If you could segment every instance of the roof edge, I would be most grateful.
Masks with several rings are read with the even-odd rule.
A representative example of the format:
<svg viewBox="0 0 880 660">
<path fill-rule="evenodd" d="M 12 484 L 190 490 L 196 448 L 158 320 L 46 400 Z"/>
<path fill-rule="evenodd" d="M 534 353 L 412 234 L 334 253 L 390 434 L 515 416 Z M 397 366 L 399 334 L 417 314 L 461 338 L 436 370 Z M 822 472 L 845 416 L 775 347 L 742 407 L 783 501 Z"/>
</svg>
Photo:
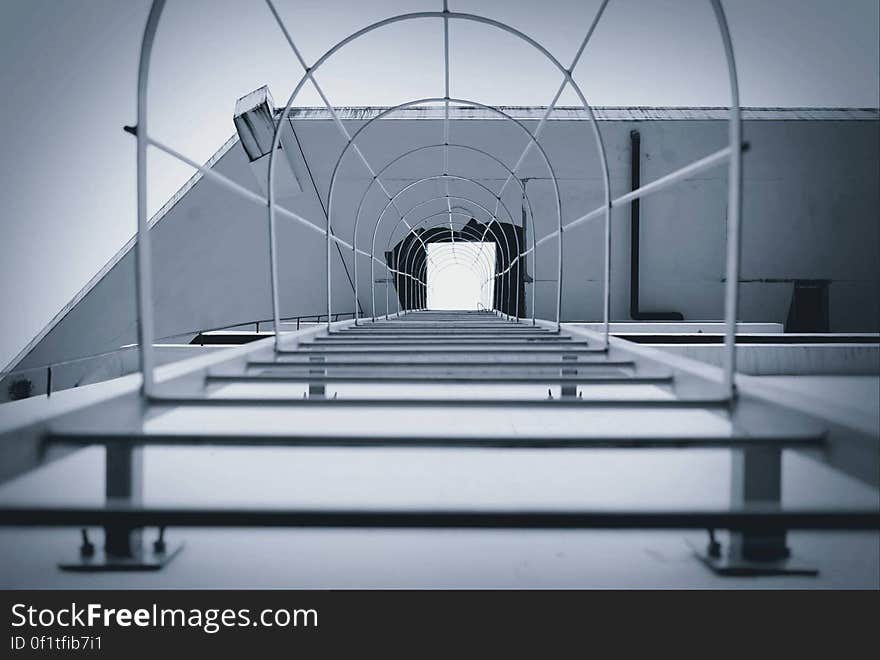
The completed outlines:
<svg viewBox="0 0 880 660">
<path fill-rule="evenodd" d="M 688 106 L 674 107 L 652 106 L 593 106 L 592 110 L 598 121 L 703 120 L 728 120 L 729 108 L 725 106 Z M 820 107 L 742 107 L 743 120 L 774 120 L 875 121 L 880 120 L 880 108 Z M 444 105 L 428 105 L 400 108 L 385 119 L 443 119 Z M 341 119 L 350 120 L 371 119 L 390 108 L 387 106 L 342 106 L 334 109 Z M 511 106 L 496 106 L 496 108 L 518 120 L 540 120 L 546 112 L 547 106 Z M 496 114 L 483 108 L 465 105 L 450 106 L 450 116 L 454 119 L 502 119 Z M 304 106 L 291 109 L 291 118 L 301 120 L 333 119 L 325 106 Z M 548 120 L 588 120 L 589 116 L 582 107 L 560 106 L 552 108 Z"/>
</svg>

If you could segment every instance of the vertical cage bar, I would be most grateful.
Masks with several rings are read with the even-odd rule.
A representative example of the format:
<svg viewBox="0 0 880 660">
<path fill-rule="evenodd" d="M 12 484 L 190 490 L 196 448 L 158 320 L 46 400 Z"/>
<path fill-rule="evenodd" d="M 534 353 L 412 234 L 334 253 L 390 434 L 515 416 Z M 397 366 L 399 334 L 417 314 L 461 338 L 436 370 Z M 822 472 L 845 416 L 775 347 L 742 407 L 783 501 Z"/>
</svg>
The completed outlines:
<svg viewBox="0 0 880 660">
<path fill-rule="evenodd" d="M 154 395 L 154 354 L 153 350 L 154 332 L 152 281 L 151 241 L 147 211 L 147 167 L 146 152 L 149 140 L 148 133 L 148 107 L 147 100 L 149 71 L 152 48 L 159 20 L 165 5 L 165 0 L 154 0 L 149 13 L 143 36 L 138 69 L 136 151 L 137 183 L 137 238 L 135 254 L 136 262 L 136 294 L 138 313 L 137 325 L 139 348 L 139 359 L 142 376 L 141 394 L 145 399 Z"/>
<path fill-rule="evenodd" d="M 720 0 L 710 0 L 720 32 L 727 62 L 731 97 L 730 102 L 729 131 L 730 152 L 728 183 L 727 236 L 726 256 L 725 315 L 725 331 L 723 369 L 723 389 L 726 396 L 731 399 L 735 397 L 736 351 L 736 331 L 738 307 L 738 285 L 741 251 L 740 241 L 741 235 L 742 156 L 741 118 L 737 72 L 733 47 L 725 14 Z"/>
</svg>

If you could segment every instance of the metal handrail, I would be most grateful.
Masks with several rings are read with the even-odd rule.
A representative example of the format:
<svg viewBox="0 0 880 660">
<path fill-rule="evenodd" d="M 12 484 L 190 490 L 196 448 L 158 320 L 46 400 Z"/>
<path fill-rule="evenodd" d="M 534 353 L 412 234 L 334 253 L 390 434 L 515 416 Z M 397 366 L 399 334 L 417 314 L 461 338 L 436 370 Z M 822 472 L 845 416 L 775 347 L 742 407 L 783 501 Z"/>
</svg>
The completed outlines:
<svg viewBox="0 0 880 660">
<path fill-rule="evenodd" d="M 61 360 L 0 372 L 0 382 L 33 372 L 47 371 L 47 388 L 46 395 L 52 395 L 53 370 L 59 367 L 72 365 L 104 357 L 109 357 L 117 355 L 123 351 L 139 351 L 141 346 L 137 343 L 123 345 L 116 348 L 70 359 Z M 181 332 L 171 336 L 159 338 L 158 342 L 182 335 L 199 334 L 221 331 L 240 326 L 247 326 L 252 324 L 256 326 L 256 332 L 260 333 L 260 324 L 272 322 L 274 319 L 268 318 L 221 326 Z M 302 322 L 314 318 L 316 323 L 320 323 L 325 313 L 305 314 L 281 318 L 281 323 L 291 323 L 296 321 L 298 330 Z M 343 320 L 343 317 L 354 317 L 356 312 L 334 312 L 332 315 L 333 321 Z"/>
</svg>

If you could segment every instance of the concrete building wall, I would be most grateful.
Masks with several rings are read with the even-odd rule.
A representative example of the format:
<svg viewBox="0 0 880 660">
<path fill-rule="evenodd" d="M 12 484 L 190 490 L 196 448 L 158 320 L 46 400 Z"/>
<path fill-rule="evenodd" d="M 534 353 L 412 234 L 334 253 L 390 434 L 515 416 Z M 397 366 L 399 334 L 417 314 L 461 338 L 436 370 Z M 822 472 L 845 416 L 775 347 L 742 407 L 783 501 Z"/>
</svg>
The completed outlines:
<svg viewBox="0 0 880 660">
<path fill-rule="evenodd" d="M 880 233 L 878 114 L 868 112 L 868 119 L 794 119 L 756 119 L 745 121 L 745 137 L 752 147 L 745 156 L 741 320 L 785 322 L 795 279 L 829 279 L 831 331 L 876 332 L 880 326 L 880 285 L 877 262 Z M 270 318 L 266 209 L 203 179 L 190 188 L 153 226 L 157 338 Z M 687 320 L 718 319 L 722 313 L 725 234 L 726 168 L 716 168 L 642 201 L 641 309 L 680 311 Z M 126 254 L 32 345 L 18 367 L 30 367 L 106 351 L 136 341 L 132 254 Z M 643 184 L 726 145 L 727 124 L 720 119 L 658 119 L 601 121 L 601 132 L 607 150 L 613 195 L 629 190 L 630 130 L 641 132 Z M 559 181 L 564 223 L 602 204 L 601 170 L 588 123 L 571 118 L 550 121 L 541 139 Z M 279 217 L 281 304 L 283 317 L 325 312 L 324 239 L 317 233 Z M 564 233 L 563 320 L 595 320 L 601 318 L 602 226 L 598 220 Z M 363 135 L 362 149 L 376 169 L 415 146 L 442 143 L 443 125 L 436 117 L 375 122 Z M 527 141 L 524 132 L 512 123 L 472 113 L 452 121 L 451 142 L 483 148 L 512 166 Z M 325 206 L 330 175 L 344 143 L 330 120 L 314 113 L 293 123 Z M 331 205 L 334 232 L 349 241 L 353 237 L 355 209 L 371 177 L 351 153 L 341 165 Z M 546 167 L 534 149 L 519 172 L 536 216 L 529 230 L 541 237 L 557 228 L 554 190 Z M 629 209 L 614 211 L 612 238 L 612 318 L 629 318 Z M 554 317 L 557 258 L 556 241 L 548 241 L 529 262 L 538 317 Z M 449 173 L 472 178 L 496 192 L 507 175 L 501 167 L 479 154 L 451 147 Z M 392 193 L 422 177 L 442 172 L 442 150 L 421 151 L 388 170 L 382 178 Z M 332 252 L 334 312 L 353 312 L 352 255 Z M 258 193 L 261 188 L 240 144 L 235 141 L 214 165 L 217 171 Z M 366 199 L 357 233 L 357 245 L 368 250 L 375 218 L 388 201 L 374 184 Z M 303 194 L 280 202 L 323 227 L 323 208 L 308 180 Z M 418 185 L 397 200 L 401 211 L 445 192 L 442 180 Z M 404 234 L 392 208 L 377 231 L 377 256 Z M 496 197 L 472 183 L 452 180 L 449 194 L 467 197 L 493 210 Z M 369 258 L 358 257 L 358 296 L 365 314 L 370 314 Z M 521 190 L 513 181 L 501 196 L 516 223 L 520 222 Z M 440 200 L 410 216 L 411 222 L 446 208 Z M 453 202 L 484 222 L 486 215 L 465 202 Z M 378 311 L 384 312 L 384 283 L 376 288 Z M 522 127 L 535 130 L 534 113 L 521 116 Z M 346 119 L 350 132 L 358 130 L 364 119 Z M 377 266 L 377 279 L 386 277 Z"/>
</svg>

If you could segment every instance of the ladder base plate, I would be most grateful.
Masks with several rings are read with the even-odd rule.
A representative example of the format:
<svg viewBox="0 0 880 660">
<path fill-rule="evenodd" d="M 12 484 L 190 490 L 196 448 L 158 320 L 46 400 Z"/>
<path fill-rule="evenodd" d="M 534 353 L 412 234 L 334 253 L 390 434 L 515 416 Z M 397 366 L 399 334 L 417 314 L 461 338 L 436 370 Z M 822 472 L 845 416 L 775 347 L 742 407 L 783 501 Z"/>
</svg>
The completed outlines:
<svg viewBox="0 0 880 660">
<path fill-rule="evenodd" d="M 698 551 L 694 553 L 704 565 L 717 575 L 725 577 L 755 577 L 778 576 L 800 576 L 815 577 L 819 575 L 819 570 L 794 557 L 776 561 L 755 561 L 731 556 L 714 557 Z"/>
<path fill-rule="evenodd" d="M 87 573 L 136 571 L 157 571 L 162 569 L 176 557 L 183 549 L 185 543 L 181 542 L 176 544 L 169 544 L 166 552 L 158 553 L 150 549 L 141 552 L 132 557 L 120 557 L 109 555 L 102 550 L 98 551 L 91 557 L 80 557 L 73 561 L 59 563 L 58 568 L 63 571 Z"/>
</svg>

